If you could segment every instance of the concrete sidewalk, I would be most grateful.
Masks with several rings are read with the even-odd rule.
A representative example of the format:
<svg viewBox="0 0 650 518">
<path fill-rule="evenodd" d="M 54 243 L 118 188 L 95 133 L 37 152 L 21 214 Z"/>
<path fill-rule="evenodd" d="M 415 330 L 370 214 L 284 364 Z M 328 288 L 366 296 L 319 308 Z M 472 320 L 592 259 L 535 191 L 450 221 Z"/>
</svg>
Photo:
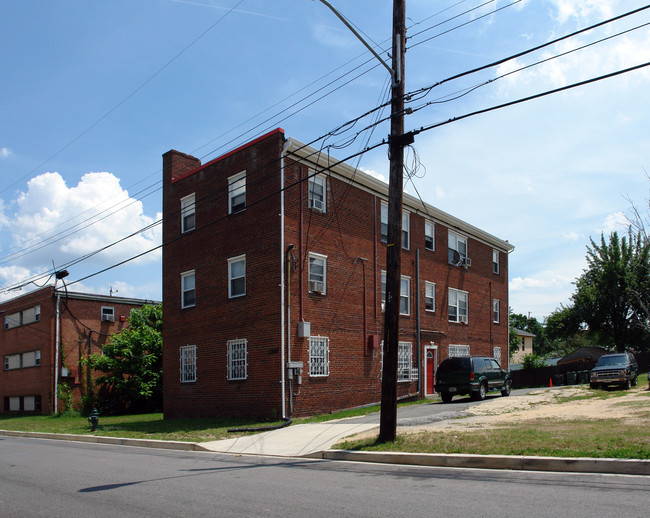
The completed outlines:
<svg viewBox="0 0 650 518">
<path fill-rule="evenodd" d="M 296 457 L 309 456 L 327 450 L 333 445 L 348 436 L 376 428 L 378 428 L 378 424 L 366 423 L 334 422 L 293 425 L 276 430 L 230 439 L 199 443 L 207 451 L 226 453 L 253 454 Z"/>
</svg>

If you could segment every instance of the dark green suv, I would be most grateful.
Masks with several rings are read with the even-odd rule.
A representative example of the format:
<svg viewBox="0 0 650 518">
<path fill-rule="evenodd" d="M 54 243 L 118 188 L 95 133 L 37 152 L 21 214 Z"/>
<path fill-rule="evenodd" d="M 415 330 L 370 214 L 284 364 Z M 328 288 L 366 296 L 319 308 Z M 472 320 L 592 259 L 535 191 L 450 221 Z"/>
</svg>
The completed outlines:
<svg viewBox="0 0 650 518">
<path fill-rule="evenodd" d="M 472 357 L 455 357 L 445 359 L 438 368 L 434 388 L 440 394 L 443 403 L 449 403 L 454 395 L 470 395 L 473 400 L 485 400 L 487 391 L 500 390 L 503 396 L 509 396 L 512 388 L 512 380 L 509 372 L 502 369 L 497 360 L 491 357 L 479 356 Z"/>
</svg>

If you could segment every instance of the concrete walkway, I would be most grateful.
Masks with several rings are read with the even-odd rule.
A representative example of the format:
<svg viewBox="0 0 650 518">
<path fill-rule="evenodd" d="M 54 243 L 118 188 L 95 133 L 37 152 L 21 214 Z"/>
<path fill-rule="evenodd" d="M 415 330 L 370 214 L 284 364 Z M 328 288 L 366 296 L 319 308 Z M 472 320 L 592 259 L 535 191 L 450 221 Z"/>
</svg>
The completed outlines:
<svg viewBox="0 0 650 518">
<path fill-rule="evenodd" d="M 307 456 L 327 450 L 334 444 L 351 435 L 378 428 L 378 424 L 366 423 L 342 422 L 327 422 L 325 423 L 317 423 L 293 425 L 276 430 L 230 439 L 199 443 L 205 450 L 224 453 L 255 454 L 296 457 L 301 456 Z"/>
</svg>

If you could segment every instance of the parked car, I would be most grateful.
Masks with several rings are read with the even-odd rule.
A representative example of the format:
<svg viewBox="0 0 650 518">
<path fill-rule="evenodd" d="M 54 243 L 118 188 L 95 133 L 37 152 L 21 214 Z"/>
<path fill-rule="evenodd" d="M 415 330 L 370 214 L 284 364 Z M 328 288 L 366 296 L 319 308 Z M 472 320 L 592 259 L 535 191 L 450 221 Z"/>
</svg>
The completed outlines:
<svg viewBox="0 0 650 518">
<path fill-rule="evenodd" d="M 606 354 L 600 357 L 596 365 L 590 372 L 590 387 L 594 389 L 607 386 L 619 386 L 627 390 L 632 386 L 637 385 L 638 371 L 638 367 L 634 354 L 627 352 L 622 353 Z"/>
<path fill-rule="evenodd" d="M 509 396 L 512 388 L 512 380 L 509 372 L 502 369 L 497 360 L 491 357 L 479 356 L 471 357 L 456 357 L 444 359 L 438 368 L 434 388 L 440 395 L 443 403 L 449 403 L 454 395 L 469 395 L 475 400 L 484 400 L 488 391 L 499 390 L 503 396 Z"/>
</svg>

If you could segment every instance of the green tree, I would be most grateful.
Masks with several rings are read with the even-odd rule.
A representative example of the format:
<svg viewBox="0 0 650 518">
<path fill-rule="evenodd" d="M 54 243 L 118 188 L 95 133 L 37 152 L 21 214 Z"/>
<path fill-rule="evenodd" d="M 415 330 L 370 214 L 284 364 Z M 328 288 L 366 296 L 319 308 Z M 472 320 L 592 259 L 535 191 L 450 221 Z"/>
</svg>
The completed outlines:
<svg viewBox="0 0 650 518">
<path fill-rule="evenodd" d="M 88 361 L 92 369 L 105 373 L 96 378 L 96 383 L 99 387 L 97 403 L 102 413 L 134 413 L 156 411 L 162 409 L 162 307 L 158 305 L 145 305 L 138 309 L 132 310 L 130 317 L 130 326 L 122 331 L 111 336 L 104 348 L 102 355 L 96 354 L 91 355 Z"/>
<path fill-rule="evenodd" d="M 589 340 L 587 334 L 583 328 L 581 319 L 574 307 L 561 305 L 559 309 L 557 309 L 548 316 L 545 322 L 545 332 L 548 339 L 562 345 L 557 348 L 565 355 L 580 347 L 589 345 Z"/>
<path fill-rule="evenodd" d="M 614 346 L 619 352 L 628 348 L 645 349 L 650 342 L 648 330 L 643 326 L 649 319 L 643 308 L 648 307 L 649 267 L 650 249 L 638 233 L 635 237 L 630 231 L 627 237 L 619 238 L 618 233 L 613 232 L 607 241 L 603 233 L 599 244 L 590 239 L 591 245 L 587 247 L 587 259 L 588 267 L 576 282 L 576 292 L 572 295 L 573 308 L 581 322 L 587 325 L 590 332 L 599 338 L 601 345 Z"/>
</svg>

